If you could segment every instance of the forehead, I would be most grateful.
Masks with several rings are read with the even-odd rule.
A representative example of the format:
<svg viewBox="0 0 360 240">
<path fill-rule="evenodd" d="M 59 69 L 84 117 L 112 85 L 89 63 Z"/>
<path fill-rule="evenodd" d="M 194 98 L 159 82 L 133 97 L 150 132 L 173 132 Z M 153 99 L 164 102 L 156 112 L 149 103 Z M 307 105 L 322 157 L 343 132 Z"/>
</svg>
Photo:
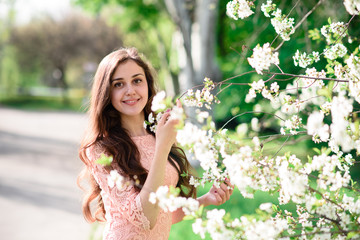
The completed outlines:
<svg viewBox="0 0 360 240">
<path fill-rule="evenodd" d="M 124 79 L 124 80 L 132 78 L 135 75 L 140 75 L 138 74 L 145 76 L 145 73 L 142 67 L 139 66 L 135 61 L 131 60 L 128 60 L 118 65 L 113 75 L 112 80 L 117 79 Z"/>
</svg>

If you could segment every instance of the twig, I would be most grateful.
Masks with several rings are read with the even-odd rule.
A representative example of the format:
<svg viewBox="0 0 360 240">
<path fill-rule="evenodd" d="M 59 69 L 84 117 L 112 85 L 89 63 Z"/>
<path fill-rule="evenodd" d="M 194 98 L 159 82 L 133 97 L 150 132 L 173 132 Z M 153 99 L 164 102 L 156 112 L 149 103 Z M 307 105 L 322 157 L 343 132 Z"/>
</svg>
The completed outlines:
<svg viewBox="0 0 360 240">
<path fill-rule="evenodd" d="M 294 28 L 294 31 L 305 21 L 310 14 L 314 12 L 317 7 L 323 2 L 326 0 L 319 0 L 319 2 L 306 14 L 304 16 L 298 23 Z M 282 45 L 283 45 L 285 41 L 282 41 L 275 49 L 274 51 L 278 51 Z"/>
<path fill-rule="evenodd" d="M 246 114 L 253 113 L 261 113 L 271 115 L 275 117 L 281 119 L 279 120 L 285 121 L 284 119 L 276 115 L 276 114 L 264 112 L 262 111 L 247 111 L 249 112 L 240 113 L 242 114 L 237 114 L 237 115 L 233 117 L 224 124 L 218 131 L 220 131 L 229 123 L 236 118 Z"/>
<path fill-rule="evenodd" d="M 278 150 L 272 157 L 273 158 L 280 152 L 285 145 L 288 140 L 289 140 L 290 136 L 288 136 L 287 139 L 286 139 Z"/>
<path fill-rule="evenodd" d="M 349 82 L 349 80 L 341 79 L 326 78 L 314 77 L 302 75 L 298 75 L 285 73 L 277 73 L 264 71 L 264 73 L 271 75 L 272 74 L 277 75 L 281 75 L 294 77 L 303 78 L 311 79 L 322 80 L 332 81 L 341 82 Z"/>
</svg>

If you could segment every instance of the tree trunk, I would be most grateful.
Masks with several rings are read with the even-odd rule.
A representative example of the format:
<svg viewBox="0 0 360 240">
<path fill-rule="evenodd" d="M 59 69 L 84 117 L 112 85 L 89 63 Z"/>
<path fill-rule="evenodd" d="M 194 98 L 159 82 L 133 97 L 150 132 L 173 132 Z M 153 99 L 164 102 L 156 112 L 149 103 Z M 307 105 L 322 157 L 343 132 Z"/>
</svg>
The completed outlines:
<svg viewBox="0 0 360 240">
<path fill-rule="evenodd" d="M 195 0 L 191 1 L 183 0 L 165 0 L 166 6 L 169 13 L 173 20 L 177 24 L 179 31 L 174 36 L 173 40 L 176 44 L 179 58 L 180 75 L 179 73 L 180 92 L 182 93 L 191 88 L 198 85 L 201 85 L 205 77 L 209 77 L 214 81 L 219 81 L 221 78 L 221 73 L 215 58 L 216 54 L 216 23 L 218 11 L 218 0 Z M 194 117 L 195 112 L 189 111 L 188 112 L 189 117 Z M 175 37 L 181 34 L 181 38 Z"/>
</svg>

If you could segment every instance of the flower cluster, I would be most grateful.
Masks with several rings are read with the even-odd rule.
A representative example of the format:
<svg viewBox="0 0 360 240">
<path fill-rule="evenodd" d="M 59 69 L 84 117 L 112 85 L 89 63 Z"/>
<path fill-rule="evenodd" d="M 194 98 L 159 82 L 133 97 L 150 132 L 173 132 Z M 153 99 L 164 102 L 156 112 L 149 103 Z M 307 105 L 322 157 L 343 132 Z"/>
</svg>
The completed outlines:
<svg viewBox="0 0 360 240">
<path fill-rule="evenodd" d="M 148 120 L 144 122 L 144 126 L 145 130 L 149 125 L 150 132 L 151 131 L 155 133 L 157 128 L 157 122 L 159 122 L 163 114 L 164 113 L 160 112 L 157 115 L 156 113 L 156 117 L 153 116 L 155 115 L 151 112 L 148 116 Z"/>
<path fill-rule="evenodd" d="M 353 109 L 353 101 L 345 96 L 339 96 L 333 98 L 331 109 L 332 123 L 330 126 L 331 132 L 331 137 L 332 143 L 336 146 L 341 146 L 343 151 L 347 152 L 354 148 L 354 142 L 351 136 L 348 131 L 349 127 L 351 128 L 350 124 L 347 118 Z"/>
<path fill-rule="evenodd" d="M 356 82 L 356 83 L 360 82 L 360 58 L 357 56 L 353 54 L 351 54 L 349 58 L 346 61 L 348 68 L 348 74 L 345 76 L 350 80 L 352 80 L 349 82 Z"/>
<path fill-rule="evenodd" d="M 347 33 L 346 30 L 347 29 L 344 23 L 342 22 L 334 22 L 336 23 L 331 23 L 328 25 L 324 25 L 321 29 L 320 31 L 323 36 L 325 37 L 327 44 L 332 44 L 340 38 L 345 37 Z"/>
<path fill-rule="evenodd" d="M 329 140 L 329 131 L 330 129 L 328 124 L 324 124 L 323 121 L 324 117 L 324 113 L 322 112 L 312 112 L 308 118 L 307 123 L 307 132 L 308 134 L 313 136 L 313 141 L 317 143 L 321 142 L 325 142 Z"/>
<path fill-rule="evenodd" d="M 347 51 L 346 47 L 342 44 L 340 43 L 336 43 L 338 44 L 332 45 L 333 46 L 327 48 L 324 50 L 324 54 L 325 58 L 327 58 L 331 60 L 335 60 L 336 58 L 340 58 L 344 57 L 347 52 Z"/>
<path fill-rule="evenodd" d="M 125 182 L 125 178 L 119 174 L 117 170 L 111 170 L 107 180 L 108 180 L 108 186 L 111 188 L 113 188 L 115 185 L 120 191 L 123 187 Z"/>
<path fill-rule="evenodd" d="M 219 181 L 223 181 L 227 177 L 227 173 L 223 171 L 218 167 L 219 157 L 221 152 L 225 151 L 226 140 L 217 140 L 221 135 L 221 133 L 214 136 L 215 130 L 214 132 L 215 124 L 211 121 L 208 126 L 209 130 L 201 129 L 195 125 L 190 122 L 186 122 L 183 128 L 178 131 L 177 138 L 177 142 L 183 147 L 187 149 L 194 154 L 194 158 L 200 162 L 200 166 L 205 170 L 205 172 L 201 181 L 202 186 L 209 181 L 214 181 L 214 184 L 219 185 Z M 196 179 L 192 178 L 191 183 L 194 185 L 198 185 L 199 183 Z"/>
<path fill-rule="evenodd" d="M 293 57 L 294 63 L 295 66 L 299 66 L 303 68 L 305 68 L 309 65 L 314 64 L 312 63 L 317 62 L 320 60 L 320 56 L 319 52 L 313 51 L 311 54 L 301 53 L 300 52 L 298 49 Z"/>
<path fill-rule="evenodd" d="M 282 14 L 282 13 L 281 9 L 277 8 L 276 9 L 276 5 L 272 3 L 272 0 L 268 0 L 266 3 L 262 4 L 261 9 L 266 17 L 270 17 L 273 16 L 273 18 L 271 18 L 271 23 L 275 29 L 276 33 L 280 35 L 284 41 L 289 41 L 290 39 L 290 35 L 292 35 L 295 31 L 293 24 L 294 26 L 294 19 L 292 18 L 288 18 L 286 15 Z"/>
<path fill-rule="evenodd" d="M 170 188 L 167 186 L 161 186 L 155 191 L 157 192 L 151 192 L 149 197 L 149 201 L 153 204 L 156 204 L 162 209 L 166 212 L 173 212 L 180 208 L 184 211 L 185 215 L 196 215 L 196 212 L 199 208 L 199 202 L 196 200 L 192 198 L 179 197 L 178 194 L 179 196 L 180 189 L 170 186 Z"/>
<path fill-rule="evenodd" d="M 214 101 L 216 103 L 220 103 L 220 102 L 211 92 L 215 87 L 215 85 L 213 81 L 209 78 L 204 78 L 204 86 L 202 90 L 196 90 L 195 92 L 191 89 L 187 91 L 187 95 L 184 99 L 184 105 L 190 107 L 201 107 L 205 106 L 207 109 L 211 109 L 211 105 Z"/>
<path fill-rule="evenodd" d="M 195 222 L 192 226 L 194 233 L 199 234 L 202 239 L 206 238 L 205 237 L 205 233 L 207 232 L 209 233 L 211 238 L 216 240 L 229 239 L 233 239 L 234 235 L 233 231 L 228 230 L 223 219 L 226 213 L 224 209 L 214 209 L 209 211 L 208 210 L 206 217 L 206 221 L 204 221 L 200 218 L 197 218 Z"/>
<path fill-rule="evenodd" d="M 275 65 L 279 64 L 278 52 L 273 52 L 273 51 L 269 43 L 265 43 L 262 47 L 258 44 L 253 50 L 253 55 L 249 58 L 248 59 L 249 64 L 255 69 L 258 74 L 263 74 L 262 71 L 264 70 L 268 70 L 271 64 L 275 64 Z"/>
<path fill-rule="evenodd" d="M 229 2 L 228 2 L 226 6 L 226 12 L 229 17 L 234 19 L 237 20 L 240 18 L 243 19 L 247 17 L 248 17 L 254 13 L 251 9 L 252 3 L 248 1 L 244 0 L 233 0 Z"/>
<path fill-rule="evenodd" d="M 264 81 L 261 79 L 257 81 L 254 81 L 251 85 L 250 83 L 251 88 L 250 88 L 248 93 L 246 96 L 245 100 L 247 103 L 252 101 L 252 100 L 256 98 L 256 94 L 259 93 L 261 93 L 263 97 L 272 101 L 275 101 L 275 97 L 279 95 L 279 90 L 280 88 L 277 82 L 273 82 L 270 86 L 270 89 L 266 86 Z"/>
<path fill-rule="evenodd" d="M 283 123 L 284 125 L 285 126 L 280 129 L 281 134 L 286 135 L 284 134 L 289 133 L 293 135 L 296 135 L 298 131 L 297 130 L 304 125 L 302 123 L 302 118 L 298 118 L 300 117 L 298 115 L 294 115 L 291 117 L 292 118 L 287 120 Z"/>
<path fill-rule="evenodd" d="M 174 106 L 172 102 L 172 98 L 170 97 L 166 97 L 166 95 L 165 91 L 161 91 L 155 95 L 153 99 L 151 108 L 153 112 L 150 113 L 145 121 L 143 125 L 145 129 L 149 127 L 150 131 L 154 132 L 155 134 L 157 127 L 157 122 L 159 122 L 163 114 L 163 111 L 167 109 L 171 109 L 170 116 L 169 120 L 170 119 L 176 119 L 180 120 L 179 126 L 180 125 L 182 125 L 182 122 L 185 117 L 185 114 L 183 108 L 178 106 Z"/>
</svg>

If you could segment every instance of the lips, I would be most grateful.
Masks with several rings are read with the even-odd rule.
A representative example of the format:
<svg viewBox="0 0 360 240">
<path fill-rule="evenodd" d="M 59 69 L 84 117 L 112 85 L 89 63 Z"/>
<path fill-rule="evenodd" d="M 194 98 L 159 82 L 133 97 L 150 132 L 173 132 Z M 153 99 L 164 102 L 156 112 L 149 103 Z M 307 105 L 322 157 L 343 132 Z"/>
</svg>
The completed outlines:
<svg viewBox="0 0 360 240">
<path fill-rule="evenodd" d="M 128 105 L 133 105 L 137 103 L 140 99 L 141 98 L 137 99 L 133 99 L 122 101 L 124 103 Z"/>
</svg>

